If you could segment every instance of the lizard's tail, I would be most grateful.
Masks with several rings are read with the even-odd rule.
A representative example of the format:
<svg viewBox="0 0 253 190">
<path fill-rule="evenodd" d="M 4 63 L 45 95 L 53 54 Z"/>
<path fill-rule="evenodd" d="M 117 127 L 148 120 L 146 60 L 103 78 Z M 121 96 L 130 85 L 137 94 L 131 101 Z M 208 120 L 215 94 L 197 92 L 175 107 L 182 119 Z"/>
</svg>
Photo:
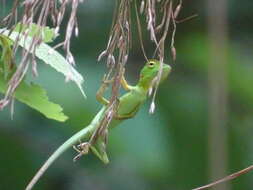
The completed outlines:
<svg viewBox="0 0 253 190">
<path fill-rule="evenodd" d="M 104 107 L 103 107 L 94 118 L 89 126 L 86 127 L 81 130 L 75 134 L 71 137 L 58 148 L 49 158 L 43 165 L 35 175 L 31 181 L 29 183 L 25 189 L 26 190 L 31 190 L 33 187 L 45 172 L 57 158 L 69 148 L 73 146 L 75 144 L 80 140 L 84 138 L 90 137 L 99 125 L 99 123 L 101 119 L 106 108 Z"/>
<path fill-rule="evenodd" d="M 26 190 L 31 190 L 33 187 L 37 182 L 40 178 L 51 165 L 57 158 L 69 148 L 79 141 L 82 138 L 84 138 L 90 135 L 90 126 L 88 126 L 77 133 L 70 138 L 59 147 L 49 158 L 43 165 L 36 174 L 30 182 L 25 189 Z"/>
</svg>

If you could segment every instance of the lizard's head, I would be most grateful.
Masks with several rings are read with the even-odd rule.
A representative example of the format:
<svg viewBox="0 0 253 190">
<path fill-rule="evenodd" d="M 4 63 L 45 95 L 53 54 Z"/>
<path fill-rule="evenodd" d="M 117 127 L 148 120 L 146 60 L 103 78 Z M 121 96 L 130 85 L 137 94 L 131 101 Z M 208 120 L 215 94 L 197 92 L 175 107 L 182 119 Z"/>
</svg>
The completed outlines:
<svg viewBox="0 0 253 190">
<path fill-rule="evenodd" d="M 148 89 L 153 86 L 158 78 L 158 76 L 161 65 L 160 61 L 152 59 L 147 62 L 141 71 L 140 75 L 139 84 L 140 85 Z M 167 64 L 163 64 L 162 67 L 160 82 L 160 83 L 165 80 L 168 76 L 171 70 L 171 67 L 168 65 Z"/>
</svg>

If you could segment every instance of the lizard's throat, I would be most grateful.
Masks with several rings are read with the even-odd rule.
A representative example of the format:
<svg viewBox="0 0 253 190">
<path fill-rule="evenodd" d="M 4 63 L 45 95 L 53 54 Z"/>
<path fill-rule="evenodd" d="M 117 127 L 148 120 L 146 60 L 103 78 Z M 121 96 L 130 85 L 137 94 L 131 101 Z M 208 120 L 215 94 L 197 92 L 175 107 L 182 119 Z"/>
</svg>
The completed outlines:
<svg viewBox="0 0 253 190">
<path fill-rule="evenodd" d="M 138 83 L 138 86 L 143 88 L 143 90 L 147 93 L 150 89 L 151 88 L 153 87 L 156 81 L 156 77 L 155 79 L 141 78 Z"/>
</svg>

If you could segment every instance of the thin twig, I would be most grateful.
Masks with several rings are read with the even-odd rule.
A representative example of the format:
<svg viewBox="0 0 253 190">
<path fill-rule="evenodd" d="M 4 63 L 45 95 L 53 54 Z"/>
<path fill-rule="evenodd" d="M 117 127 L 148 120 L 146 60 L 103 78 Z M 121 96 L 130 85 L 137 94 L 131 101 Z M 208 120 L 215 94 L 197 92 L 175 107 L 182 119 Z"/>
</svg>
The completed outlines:
<svg viewBox="0 0 253 190">
<path fill-rule="evenodd" d="M 179 20 L 175 20 L 175 21 L 177 24 L 182 23 L 186 21 L 188 21 L 197 17 L 198 17 L 198 14 L 194 14 L 190 16 Z"/>
<path fill-rule="evenodd" d="M 135 10 L 137 21 L 137 25 L 139 37 L 140 43 L 144 58 L 146 59 L 147 62 L 148 60 L 144 47 L 143 42 L 143 40 L 141 26 L 140 19 L 138 13 L 138 11 L 136 1 L 135 2 Z"/>
<path fill-rule="evenodd" d="M 23 50 L 22 54 L 22 58 L 18 67 L 16 71 L 9 82 L 7 91 L 5 95 L 4 99 L 0 100 L 0 109 L 2 109 L 9 104 L 15 90 L 18 86 L 22 80 L 26 73 L 31 63 L 33 75 L 36 76 L 38 72 L 37 71 L 37 63 L 35 59 L 35 53 L 36 47 L 40 45 L 42 41 L 43 37 L 43 27 L 48 26 L 48 17 L 51 16 L 52 21 L 54 25 L 56 33 L 57 34 L 65 14 L 66 7 L 68 4 L 72 5 L 72 10 L 68 22 L 67 26 L 65 39 L 63 43 L 66 54 L 67 59 L 69 63 L 74 64 L 74 59 L 70 50 L 70 41 L 74 27 L 77 32 L 77 20 L 76 16 L 78 5 L 82 0 L 65 0 L 59 1 L 51 0 L 46 0 L 42 1 L 38 0 L 26 0 L 22 1 L 18 0 L 15 0 L 13 4 L 12 9 L 8 15 L 2 19 L 1 18 L 0 24 L 9 29 L 9 36 L 15 28 L 17 23 L 20 22 L 20 30 L 18 35 L 13 45 L 13 53 L 14 57 L 18 48 L 18 44 L 20 40 L 24 40 L 24 45 L 26 45 L 25 42 L 31 29 L 31 24 L 36 24 L 38 28 L 32 38 L 32 41 L 28 48 L 30 51 Z M 23 14 L 18 21 L 17 17 L 18 12 L 21 6 Z M 63 45 L 61 42 L 59 46 Z M 27 54 L 32 54 L 31 56 Z"/>
<path fill-rule="evenodd" d="M 244 169 L 232 174 L 221 179 L 206 185 L 196 188 L 192 189 L 193 190 L 201 190 L 209 188 L 221 183 L 231 180 L 240 176 L 251 171 L 252 169 L 253 171 L 253 165 L 250 166 Z"/>
</svg>

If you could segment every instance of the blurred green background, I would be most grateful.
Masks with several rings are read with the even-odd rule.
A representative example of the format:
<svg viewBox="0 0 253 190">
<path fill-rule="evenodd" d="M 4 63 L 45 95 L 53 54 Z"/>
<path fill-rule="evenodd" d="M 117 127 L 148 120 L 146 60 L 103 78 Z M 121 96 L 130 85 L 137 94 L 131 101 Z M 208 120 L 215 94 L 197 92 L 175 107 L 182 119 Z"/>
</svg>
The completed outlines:
<svg viewBox="0 0 253 190">
<path fill-rule="evenodd" d="M 216 74 L 209 76 L 208 64 L 212 64 L 213 56 L 210 52 L 210 38 L 207 25 L 208 21 L 206 1 L 184 1 L 180 19 L 196 13 L 200 16 L 192 20 L 178 24 L 176 36 L 177 60 L 174 64 L 169 57 L 169 40 L 167 48 L 166 62 L 171 64 L 173 71 L 166 82 L 160 87 L 156 102 L 156 112 L 152 116 L 148 112 L 150 102 L 147 102 L 135 118 L 127 121 L 110 132 L 108 151 L 110 161 L 109 165 L 104 165 L 93 155 L 86 156 L 76 163 L 71 162 L 76 153 L 71 149 L 61 157 L 45 174 L 34 189 L 41 190 L 119 190 L 141 190 L 182 190 L 189 189 L 211 182 L 210 169 L 212 165 L 209 158 L 210 154 L 220 156 L 219 151 L 210 150 L 210 97 L 210 86 L 208 76 L 216 78 Z M 46 89 L 51 100 L 62 105 L 65 112 L 70 118 L 65 124 L 49 120 L 25 105 L 15 101 L 15 116 L 11 119 L 9 109 L 0 112 L 0 190 L 22 190 L 28 182 L 42 164 L 57 147 L 73 134 L 88 124 L 100 107 L 99 103 L 95 99 L 95 94 L 100 84 L 103 74 L 106 70 L 105 64 L 96 61 L 98 55 L 106 46 L 109 33 L 114 5 L 114 1 L 93 0 L 84 2 L 80 7 L 78 13 L 80 35 L 78 39 L 73 38 L 72 48 L 77 64 L 76 68 L 83 76 L 85 80 L 84 86 L 88 99 L 84 99 L 74 83 L 64 83 L 64 77 L 43 63 L 38 65 L 39 77 L 31 80 L 38 82 Z M 224 139 L 216 140 L 217 148 L 221 145 L 227 154 L 221 162 L 226 165 L 225 175 L 244 168 L 253 163 L 253 66 L 252 62 L 253 58 L 252 50 L 253 42 L 253 16 L 252 12 L 253 2 L 249 0 L 240 1 L 230 0 L 228 4 L 227 37 L 227 65 L 225 69 L 227 76 L 226 92 L 228 96 L 228 101 L 224 103 L 227 110 L 227 118 L 224 125 L 225 133 Z M 144 62 L 138 41 L 134 40 L 129 61 L 126 67 L 126 77 L 133 85 L 137 80 L 139 71 Z M 241 190 L 253 190 L 253 171 L 232 181 L 225 187 L 220 186 L 216 189 Z M 150 58 L 155 47 L 146 38 L 144 43 Z M 215 104 L 217 111 L 221 105 Z"/>
</svg>

